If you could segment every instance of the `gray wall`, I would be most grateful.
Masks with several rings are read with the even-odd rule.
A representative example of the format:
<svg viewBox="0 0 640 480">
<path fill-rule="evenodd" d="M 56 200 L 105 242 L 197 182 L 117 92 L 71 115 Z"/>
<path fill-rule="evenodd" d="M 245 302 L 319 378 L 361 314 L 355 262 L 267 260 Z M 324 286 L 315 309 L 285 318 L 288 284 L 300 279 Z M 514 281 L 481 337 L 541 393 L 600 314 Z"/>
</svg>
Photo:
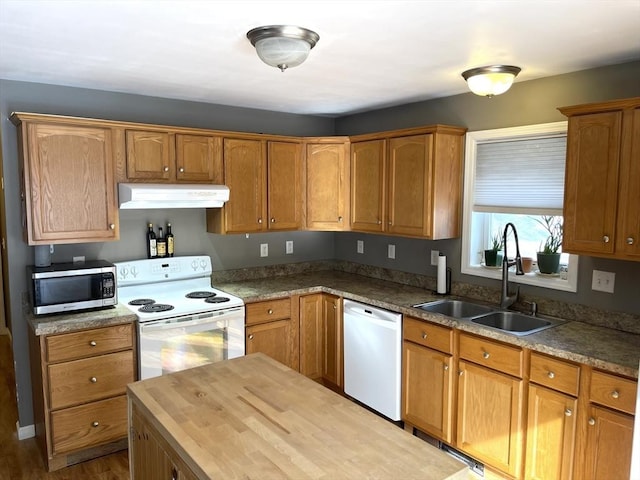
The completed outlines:
<svg viewBox="0 0 640 480">
<path fill-rule="evenodd" d="M 304 136 L 365 133 L 435 123 L 461 125 L 476 130 L 563 120 L 556 107 L 640 95 L 640 62 L 627 64 L 515 84 L 507 94 L 489 100 L 470 94 L 461 95 L 335 119 L 287 114 L 125 94 L 0 80 L 0 108 L 7 222 L 7 260 L 9 271 L 10 303 L 20 425 L 30 425 L 33 421 L 26 324 L 21 311 L 21 299 L 26 286 L 25 266 L 33 262 L 33 249 L 24 244 L 21 237 L 16 128 L 7 119 L 12 111 L 23 111 L 228 130 Z M 100 258 L 116 261 L 144 257 L 144 229 L 147 222 L 159 224 L 171 221 L 176 235 L 177 255 L 207 254 L 212 256 L 216 270 L 335 258 L 435 276 L 435 269 L 429 265 L 429 251 L 436 248 L 448 255 L 450 265 L 454 266 L 454 279 L 461 279 L 457 263 L 461 249 L 459 240 L 429 241 L 350 233 L 300 232 L 221 236 L 205 233 L 204 210 L 182 211 L 121 211 L 121 241 L 115 242 L 55 246 L 53 262 L 68 261 L 75 255 L 85 255 L 87 259 Z M 640 313 L 637 297 L 640 263 L 595 259 L 582 257 L 580 267 L 579 293 L 574 295 L 540 289 L 536 294 L 610 309 Z M 616 293 L 612 295 L 590 291 L 590 277 L 592 268 L 616 272 Z M 463 281 L 497 286 L 495 281 L 465 275 Z M 387 260 L 387 243 L 396 244 L 396 260 Z M 270 257 L 259 257 L 259 243 L 269 243 Z M 365 254 L 355 254 L 355 240 L 365 239 Z M 284 255 L 285 240 L 294 240 L 294 255 Z"/>
<path fill-rule="evenodd" d="M 506 94 L 489 99 L 469 93 L 339 118 L 336 122 L 336 134 L 346 135 L 396 129 L 436 123 L 464 126 L 473 131 L 567 120 L 556 108 L 563 106 L 640 96 L 640 61 L 520 83 L 516 82 Z M 460 274 L 461 240 L 432 241 L 350 233 L 336 236 L 336 254 L 339 259 L 410 272 L 435 276 L 436 270 L 430 264 L 430 250 L 440 250 L 447 255 L 448 264 L 453 267 L 453 280 L 499 288 L 499 281 Z M 520 292 L 609 310 L 640 314 L 640 263 L 580 256 L 578 293 L 569 293 L 523 285 Z M 614 294 L 591 291 L 591 281 L 593 269 L 616 272 Z M 396 260 L 387 259 L 387 246 L 390 242 L 396 245 Z M 357 254 L 355 242 L 359 239 L 365 240 L 365 254 Z"/>
<path fill-rule="evenodd" d="M 329 118 L 295 115 L 93 90 L 0 80 L 0 110 L 5 186 L 5 203 L 7 219 L 7 259 L 9 276 L 11 326 L 16 375 L 19 421 L 21 426 L 33 424 L 31 386 L 26 322 L 22 314 L 22 297 L 27 285 L 25 266 L 33 263 L 33 248 L 22 242 L 20 216 L 18 161 L 16 127 L 7 119 L 13 111 L 21 111 L 215 129 L 301 136 L 330 135 L 334 134 L 334 120 Z M 57 245 L 51 260 L 55 262 L 71 261 L 73 256 L 84 255 L 88 259 L 101 258 L 114 261 L 142 258 L 146 255 L 144 236 L 147 221 L 156 224 L 172 223 L 176 241 L 176 251 L 179 255 L 206 254 L 211 256 L 216 270 L 328 259 L 334 258 L 334 233 L 298 232 L 265 234 L 224 236 L 206 233 L 205 210 L 143 211 L 122 211 L 120 217 L 121 240 L 117 242 Z M 259 257 L 259 243 L 269 243 L 269 257 Z M 294 240 L 294 255 L 284 255 L 286 240 Z"/>
</svg>

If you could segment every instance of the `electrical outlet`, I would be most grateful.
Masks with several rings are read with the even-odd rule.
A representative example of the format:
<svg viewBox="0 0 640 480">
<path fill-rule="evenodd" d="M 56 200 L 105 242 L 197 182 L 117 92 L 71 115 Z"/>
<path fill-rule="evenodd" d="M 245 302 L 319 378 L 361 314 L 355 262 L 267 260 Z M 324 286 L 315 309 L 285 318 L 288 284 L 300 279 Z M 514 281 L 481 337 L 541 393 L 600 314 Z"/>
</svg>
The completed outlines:
<svg viewBox="0 0 640 480">
<path fill-rule="evenodd" d="M 289 240 L 291 241 L 286 241 L 286 254 L 293 254 L 293 241 Z"/>
<path fill-rule="evenodd" d="M 85 256 L 73 256 L 72 259 L 73 263 L 84 263 L 85 261 Z"/>
<path fill-rule="evenodd" d="M 264 243 L 265 244 L 260 244 L 260 256 L 263 257 L 268 257 L 268 244 Z"/>
<path fill-rule="evenodd" d="M 431 265 L 433 266 L 437 266 L 438 264 L 439 251 L 437 250 L 431 250 Z"/>
<path fill-rule="evenodd" d="M 388 247 L 388 258 L 393 259 L 395 259 L 395 245 L 393 244 L 389 244 Z"/>
<path fill-rule="evenodd" d="M 357 253 L 359 254 L 363 254 L 364 252 L 364 241 L 362 240 L 357 240 Z"/>
<path fill-rule="evenodd" d="M 593 270 L 592 277 L 592 290 L 601 291 L 609 293 L 614 293 L 615 276 L 615 272 L 608 272 Z"/>
</svg>

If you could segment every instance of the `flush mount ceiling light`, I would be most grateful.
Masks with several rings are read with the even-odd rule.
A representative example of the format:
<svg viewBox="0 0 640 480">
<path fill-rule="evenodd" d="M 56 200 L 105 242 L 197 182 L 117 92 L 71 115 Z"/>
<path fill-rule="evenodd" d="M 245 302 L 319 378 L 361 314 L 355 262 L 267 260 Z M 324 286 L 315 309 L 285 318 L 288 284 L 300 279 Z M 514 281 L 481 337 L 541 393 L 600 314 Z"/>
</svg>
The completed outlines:
<svg viewBox="0 0 640 480">
<path fill-rule="evenodd" d="M 305 61 L 311 49 L 315 46 L 319 39 L 319 35 L 312 31 L 298 26 L 278 25 L 271 25 L 254 28 L 247 33 L 247 37 L 255 47 L 258 55 L 263 62 L 271 66 L 279 68 L 283 73 L 285 69 L 298 66 Z"/>
<path fill-rule="evenodd" d="M 507 65 L 494 65 L 471 69 L 462 73 L 462 77 L 466 80 L 471 91 L 477 95 L 491 97 L 502 94 L 510 88 L 515 78 L 521 70 L 520 67 Z"/>
</svg>

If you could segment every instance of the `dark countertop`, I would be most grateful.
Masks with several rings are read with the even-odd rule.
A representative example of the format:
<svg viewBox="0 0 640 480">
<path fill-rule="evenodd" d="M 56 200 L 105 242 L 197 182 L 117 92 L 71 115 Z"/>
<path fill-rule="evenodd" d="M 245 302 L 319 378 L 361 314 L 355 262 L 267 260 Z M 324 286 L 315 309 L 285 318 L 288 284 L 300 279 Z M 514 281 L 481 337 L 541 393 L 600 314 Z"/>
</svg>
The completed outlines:
<svg viewBox="0 0 640 480">
<path fill-rule="evenodd" d="M 443 298 L 432 291 L 388 281 L 338 271 L 326 270 L 315 272 L 233 282 L 216 282 L 215 287 L 240 297 L 249 303 L 298 294 L 324 292 L 398 312 L 415 317 L 527 348 L 637 379 L 640 359 L 640 335 L 576 321 L 567 321 L 558 326 L 536 333 L 524 336 L 515 336 L 466 321 L 427 312 L 411 306 Z"/>
</svg>

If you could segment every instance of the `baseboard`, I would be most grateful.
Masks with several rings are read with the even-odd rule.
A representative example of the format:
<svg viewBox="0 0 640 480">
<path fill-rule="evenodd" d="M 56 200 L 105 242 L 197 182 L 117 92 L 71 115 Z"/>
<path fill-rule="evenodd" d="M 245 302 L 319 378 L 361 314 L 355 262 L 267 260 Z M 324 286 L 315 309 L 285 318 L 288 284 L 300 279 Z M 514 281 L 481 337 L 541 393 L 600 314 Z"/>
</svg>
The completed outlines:
<svg viewBox="0 0 640 480">
<path fill-rule="evenodd" d="M 24 440 L 30 438 L 35 437 L 35 425 L 29 425 L 21 427 L 20 426 L 18 420 L 16 423 L 17 436 L 19 440 Z"/>
</svg>

